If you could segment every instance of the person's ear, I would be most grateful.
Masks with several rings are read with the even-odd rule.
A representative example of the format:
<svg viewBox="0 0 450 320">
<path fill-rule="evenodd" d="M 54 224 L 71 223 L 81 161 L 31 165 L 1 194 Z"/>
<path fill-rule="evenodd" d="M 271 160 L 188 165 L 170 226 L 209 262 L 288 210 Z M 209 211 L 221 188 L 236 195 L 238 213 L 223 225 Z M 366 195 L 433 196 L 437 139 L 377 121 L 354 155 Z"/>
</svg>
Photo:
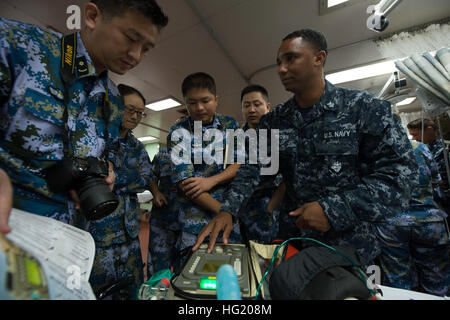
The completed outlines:
<svg viewBox="0 0 450 320">
<path fill-rule="evenodd" d="M 316 57 L 316 64 L 320 66 L 323 66 L 326 59 L 327 53 L 323 50 L 319 50 L 316 54 L 315 59 Z"/>
<path fill-rule="evenodd" d="M 267 109 L 269 112 L 271 108 L 271 104 L 269 103 L 267 103 Z"/>
<path fill-rule="evenodd" d="M 215 96 L 215 100 L 216 110 L 217 112 L 217 109 L 219 101 L 219 96 Z"/>
<path fill-rule="evenodd" d="M 84 10 L 85 18 L 85 23 L 88 28 L 92 30 L 96 28 L 95 27 L 98 23 L 101 15 L 100 11 L 96 4 L 92 3 L 93 2 L 88 2 L 85 6 Z"/>
</svg>

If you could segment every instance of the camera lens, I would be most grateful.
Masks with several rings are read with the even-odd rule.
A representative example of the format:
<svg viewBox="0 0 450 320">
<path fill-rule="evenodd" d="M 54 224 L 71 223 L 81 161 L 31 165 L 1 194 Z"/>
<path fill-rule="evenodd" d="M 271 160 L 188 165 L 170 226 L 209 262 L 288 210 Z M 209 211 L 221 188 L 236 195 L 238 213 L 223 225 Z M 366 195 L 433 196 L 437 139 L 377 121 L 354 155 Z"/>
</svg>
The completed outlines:
<svg viewBox="0 0 450 320">
<path fill-rule="evenodd" d="M 81 209 L 87 220 L 98 220 L 112 213 L 118 206 L 119 202 L 115 196 L 111 191 L 103 178 L 93 177 L 89 177 L 81 182 L 78 191 Z"/>
</svg>

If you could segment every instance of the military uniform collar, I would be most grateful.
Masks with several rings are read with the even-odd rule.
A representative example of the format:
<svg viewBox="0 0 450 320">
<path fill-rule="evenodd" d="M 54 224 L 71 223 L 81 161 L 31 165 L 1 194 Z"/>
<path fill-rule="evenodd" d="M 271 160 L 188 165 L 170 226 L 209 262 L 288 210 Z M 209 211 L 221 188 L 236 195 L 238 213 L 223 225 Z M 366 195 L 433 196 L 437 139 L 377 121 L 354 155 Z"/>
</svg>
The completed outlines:
<svg viewBox="0 0 450 320">
<path fill-rule="evenodd" d="M 434 141 L 429 144 L 428 143 L 430 150 L 434 150 L 444 146 L 444 145 L 443 141 L 439 138 L 436 138 Z"/>
<path fill-rule="evenodd" d="M 332 111 L 336 110 L 337 106 L 340 105 L 340 96 L 335 94 L 337 88 L 329 82 L 325 80 L 325 86 L 324 91 L 318 101 L 314 104 L 312 106 L 310 121 L 308 123 L 318 118 L 325 112 Z M 281 116 L 288 119 L 295 127 L 300 128 L 308 124 L 304 122 L 304 121 L 300 111 L 300 107 L 296 104 L 295 95 L 289 100 L 287 101 L 281 111 Z"/>
<path fill-rule="evenodd" d="M 324 91 L 318 101 L 310 107 L 320 112 L 324 110 L 330 111 L 334 111 L 337 107 L 335 101 L 331 100 L 330 101 L 330 97 L 334 97 L 334 94 L 337 88 L 325 79 L 325 86 Z M 297 111 L 298 108 L 300 108 L 297 104 L 294 96 L 289 100 L 287 101 L 284 110 L 284 114 L 287 116 L 292 116 L 292 109 L 295 109 Z"/>
<path fill-rule="evenodd" d="M 132 131 L 133 130 L 128 130 L 126 137 L 127 140 L 132 138 L 133 136 L 134 138 L 134 135 Z"/>
<path fill-rule="evenodd" d="M 202 124 L 202 128 L 210 127 L 215 128 L 221 129 L 223 126 L 220 119 L 219 115 L 217 112 L 214 114 L 214 118 L 212 122 L 206 124 Z M 192 127 L 194 126 L 194 120 L 189 115 L 189 122 Z"/>
<path fill-rule="evenodd" d="M 94 65 L 90 56 L 86 48 L 82 39 L 80 31 L 77 31 L 77 48 L 76 59 L 77 77 L 78 79 L 88 77 L 98 77 L 100 78 L 107 77 L 107 70 L 103 71 L 100 75 L 97 75 Z"/>
<path fill-rule="evenodd" d="M 132 131 L 133 130 L 128 130 L 127 133 L 124 138 L 120 138 L 120 140 L 126 143 L 133 139 L 135 139 L 135 137 Z"/>
<path fill-rule="evenodd" d="M 336 90 L 336 87 L 332 84 L 329 81 L 325 80 L 325 88 L 323 93 L 318 103 L 316 103 L 321 109 L 329 111 L 334 111 L 337 107 L 338 103 L 337 102 L 330 99 L 331 98 L 337 98 L 335 94 Z"/>
</svg>

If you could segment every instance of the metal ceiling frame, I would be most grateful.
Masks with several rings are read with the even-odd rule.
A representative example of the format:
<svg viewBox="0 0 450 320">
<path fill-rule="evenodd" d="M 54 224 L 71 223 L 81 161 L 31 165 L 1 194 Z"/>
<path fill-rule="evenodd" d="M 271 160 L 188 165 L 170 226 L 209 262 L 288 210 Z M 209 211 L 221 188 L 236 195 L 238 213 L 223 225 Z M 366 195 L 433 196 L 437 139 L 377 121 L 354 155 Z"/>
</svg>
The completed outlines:
<svg viewBox="0 0 450 320">
<path fill-rule="evenodd" d="M 217 34 L 212 27 L 207 21 L 207 19 L 199 7 L 195 4 L 195 0 L 185 0 L 185 1 L 199 19 L 200 22 L 210 35 L 215 42 L 219 47 L 230 62 L 233 66 L 242 79 L 248 84 L 250 83 L 250 78 L 245 75 L 236 62 L 230 53 L 222 42 Z"/>
</svg>

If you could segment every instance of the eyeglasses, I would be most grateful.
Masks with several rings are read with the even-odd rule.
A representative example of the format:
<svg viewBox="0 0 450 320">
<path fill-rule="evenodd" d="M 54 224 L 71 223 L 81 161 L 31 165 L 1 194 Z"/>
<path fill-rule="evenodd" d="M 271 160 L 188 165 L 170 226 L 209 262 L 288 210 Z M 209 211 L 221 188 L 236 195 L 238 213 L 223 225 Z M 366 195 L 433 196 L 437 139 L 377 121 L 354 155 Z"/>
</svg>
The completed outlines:
<svg viewBox="0 0 450 320">
<path fill-rule="evenodd" d="M 145 118 L 146 118 L 147 114 L 146 116 L 145 112 L 136 110 L 128 106 L 125 106 L 125 111 L 131 115 L 135 114 L 136 113 L 138 117 Z"/>
</svg>

